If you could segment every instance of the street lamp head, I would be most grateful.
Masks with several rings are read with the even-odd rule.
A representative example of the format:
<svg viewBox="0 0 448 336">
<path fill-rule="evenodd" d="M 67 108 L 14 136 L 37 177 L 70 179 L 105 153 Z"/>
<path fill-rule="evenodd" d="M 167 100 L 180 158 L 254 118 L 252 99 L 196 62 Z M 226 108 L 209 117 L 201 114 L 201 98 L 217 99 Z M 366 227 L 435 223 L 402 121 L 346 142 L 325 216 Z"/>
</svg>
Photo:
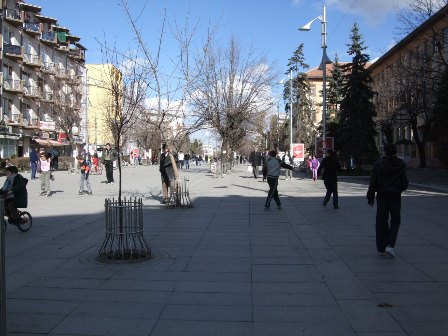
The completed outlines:
<svg viewBox="0 0 448 336">
<path fill-rule="evenodd" d="M 318 20 L 318 19 L 322 21 L 322 17 L 320 16 L 319 16 L 315 18 L 303 26 L 297 29 L 300 31 L 309 31 L 311 28 L 312 23 L 317 20 Z"/>
</svg>

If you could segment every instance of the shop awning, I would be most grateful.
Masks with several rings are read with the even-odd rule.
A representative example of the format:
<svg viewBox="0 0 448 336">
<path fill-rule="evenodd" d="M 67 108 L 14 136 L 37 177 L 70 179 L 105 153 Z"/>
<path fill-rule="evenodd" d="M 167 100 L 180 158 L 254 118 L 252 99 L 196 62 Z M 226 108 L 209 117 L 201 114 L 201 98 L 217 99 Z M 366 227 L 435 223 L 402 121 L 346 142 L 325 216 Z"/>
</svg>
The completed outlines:
<svg viewBox="0 0 448 336">
<path fill-rule="evenodd" d="M 49 144 L 48 140 L 39 138 L 33 138 L 32 141 L 36 143 L 40 146 L 45 147 L 50 147 L 50 142 Z"/>
<path fill-rule="evenodd" d="M 56 147 L 61 147 L 64 145 L 61 142 L 50 139 L 47 140 L 51 146 Z"/>
</svg>

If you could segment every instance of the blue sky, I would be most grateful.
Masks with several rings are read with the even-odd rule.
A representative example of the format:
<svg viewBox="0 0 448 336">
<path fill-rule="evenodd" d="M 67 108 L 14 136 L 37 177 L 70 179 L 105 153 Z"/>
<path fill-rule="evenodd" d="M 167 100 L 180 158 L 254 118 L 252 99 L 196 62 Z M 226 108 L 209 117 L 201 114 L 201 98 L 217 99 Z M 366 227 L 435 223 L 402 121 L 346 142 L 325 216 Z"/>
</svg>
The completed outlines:
<svg viewBox="0 0 448 336">
<path fill-rule="evenodd" d="M 208 27 L 218 22 L 219 32 L 218 37 L 221 44 L 227 43 L 231 35 L 236 36 L 243 46 L 251 44 L 275 63 L 279 71 L 279 81 L 283 77 L 288 59 L 299 44 L 303 43 L 306 60 L 311 68 L 319 65 L 322 53 L 321 48 L 321 21 L 315 21 L 310 32 L 302 32 L 297 29 L 322 13 L 323 1 L 303 0 L 148 0 L 128 0 L 134 13 L 139 13 L 147 1 L 147 7 L 138 22 L 142 29 L 145 39 L 150 46 L 155 46 L 161 25 L 161 14 L 166 8 L 168 24 L 172 27 L 175 21 L 182 26 L 188 14 L 190 22 L 198 22 L 198 32 L 196 37 L 199 41 L 203 38 Z M 340 61 L 350 61 L 349 57 L 346 53 L 351 29 L 356 21 L 368 48 L 367 52 L 372 59 L 378 58 L 394 44 L 395 37 L 394 30 L 394 6 L 403 6 L 409 0 L 326 0 L 327 16 L 327 54 L 332 60 L 337 52 Z M 115 41 L 122 50 L 135 49 L 133 41 L 134 37 L 126 18 L 117 0 L 28 0 L 29 3 L 41 6 L 43 15 L 57 18 L 60 25 L 70 28 L 71 33 L 81 37 L 81 43 L 87 48 L 86 63 L 103 63 L 97 39 Z M 162 53 L 166 62 L 176 55 L 176 47 L 168 27 Z M 280 95 L 283 88 L 279 85 L 273 88 L 275 96 Z"/>
<path fill-rule="evenodd" d="M 311 67 L 319 65 L 321 54 L 320 21 L 315 21 L 310 32 L 301 32 L 296 29 L 322 13 L 323 1 L 300 0 L 149 0 L 144 14 L 139 21 L 149 43 L 155 43 L 155 37 L 160 27 L 160 13 L 166 8 L 170 25 L 176 20 L 182 24 L 188 12 L 192 22 L 199 20 L 198 38 L 207 28 L 209 23 L 216 23 L 220 18 L 219 31 L 220 41 L 226 42 L 231 34 L 236 35 L 243 45 L 252 43 L 259 51 L 266 53 L 270 59 L 276 61 L 281 71 L 285 70 L 287 61 L 296 47 L 303 42 L 305 46 L 305 55 L 308 63 Z M 371 59 L 377 58 L 393 45 L 394 37 L 394 20 L 393 5 L 400 5 L 407 0 L 327 0 L 327 36 L 328 54 L 332 59 L 337 52 L 341 61 L 349 61 L 346 51 L 351 27 L 357 22 L 364 37 Z M 87 63 L 101 63 L 101 57 L 96 39 L 104 40 L 104 36 L 111 40 L 116 40 L 118 44 L 124 48 L 132 48 L 133 36 L 117 0 L 29 0 L 30 3 L 42 6 L 42 14 L 60 19 L 59 24 L 70 28 L 72 33 L 82 37 L 81 43 L 87 47 Z M 175 47 L 167 31 L 165 50 L 166 55 L 173 55 Z M 129 0 L 135 12 L 141 9 L 146 0 Z"/>
</svg>

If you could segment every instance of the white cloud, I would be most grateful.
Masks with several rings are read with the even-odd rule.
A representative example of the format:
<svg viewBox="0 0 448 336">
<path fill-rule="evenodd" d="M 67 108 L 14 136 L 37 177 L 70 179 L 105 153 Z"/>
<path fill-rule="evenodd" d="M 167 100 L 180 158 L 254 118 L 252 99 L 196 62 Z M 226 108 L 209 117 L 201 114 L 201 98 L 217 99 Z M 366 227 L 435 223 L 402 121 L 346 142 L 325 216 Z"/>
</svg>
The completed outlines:
<svg viewBox="0 0 448 336">
<path fill-rule="evenodd" d="M 382 23 L 388 14 L 398 8 L 408 5 L 409 0 L 327 0 L 327 6 L 332 6 L 338 8 L 340 11 L 354 14 L 359 15 L 365 18 L 368 24 L 374 26 Z"/>
</svg>

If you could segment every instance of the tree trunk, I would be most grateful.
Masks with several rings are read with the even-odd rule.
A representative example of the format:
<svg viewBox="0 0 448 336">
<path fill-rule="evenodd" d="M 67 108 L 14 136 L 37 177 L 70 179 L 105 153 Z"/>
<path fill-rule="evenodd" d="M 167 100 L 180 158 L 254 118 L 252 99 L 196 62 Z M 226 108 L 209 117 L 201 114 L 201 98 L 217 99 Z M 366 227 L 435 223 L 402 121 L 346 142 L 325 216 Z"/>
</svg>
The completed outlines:
<svg viewBox="0 0 448 336">
<path fill-rule="evenodd" d="M 426 141 L 423 140 L 425 139 L 421 139 L 417 129 L 417 125 L 416 124 L 411 126 L 417 148 L 418 149 L 419 159 L 420 164 L 419 165 L 420 168 L 425 168 L 427 167 L 426 162 L 426 151 L 425 149 Z"/>
</svg>

